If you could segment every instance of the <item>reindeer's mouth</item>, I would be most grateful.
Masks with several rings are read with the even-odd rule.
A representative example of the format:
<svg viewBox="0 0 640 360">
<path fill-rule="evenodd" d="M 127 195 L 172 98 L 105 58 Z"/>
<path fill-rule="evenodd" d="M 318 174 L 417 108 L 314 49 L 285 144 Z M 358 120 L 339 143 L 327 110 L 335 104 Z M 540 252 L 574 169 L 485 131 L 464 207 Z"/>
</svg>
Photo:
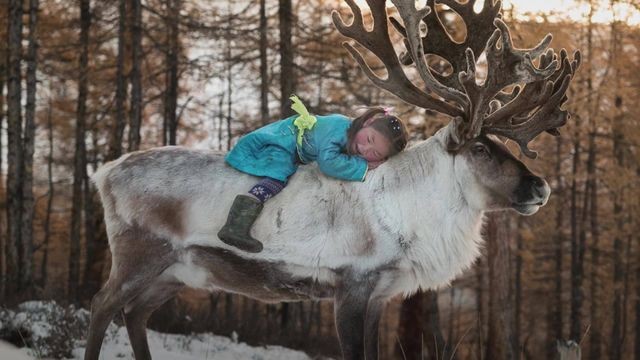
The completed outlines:
<svg viewBox="0 0 640 360">
<path fill-rule="evenodd" d="M 513 203 L 511 204 L 511 208 L 515 210 L 517 212 L 522 215 L 531 215 L 535 214 L 544 203 L 541 201 L 533 203 Z"/>
</svg>

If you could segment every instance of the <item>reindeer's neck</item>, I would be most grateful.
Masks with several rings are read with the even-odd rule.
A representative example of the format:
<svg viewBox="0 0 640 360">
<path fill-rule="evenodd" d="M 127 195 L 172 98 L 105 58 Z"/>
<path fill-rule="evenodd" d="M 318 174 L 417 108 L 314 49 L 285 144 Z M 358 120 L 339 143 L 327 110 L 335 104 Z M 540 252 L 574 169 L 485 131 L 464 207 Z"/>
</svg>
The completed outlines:
<svg viewBox="0 0 640 360">
<path fill-rule="evenodd" d="M 378 205 L 380 220 L 387 223 L 387 228 L 398 227 L 398 238 L 403 250 L 401 265 L 417 281 L 411 282 L 424 288 L 435 287 L 443 285 L 470 265 L 479 253 L 480 231 L 482 212 L 469 206 L 455 177 L 454 168 L 454 158 L 445 151 L 440 138 L 437 135 L 407 150 L 390 161 L 372 180 L 374 191 L 379 190 L 382 196 Z M 415 287 L 404 292 L 416 291 Z"/>
</svg>

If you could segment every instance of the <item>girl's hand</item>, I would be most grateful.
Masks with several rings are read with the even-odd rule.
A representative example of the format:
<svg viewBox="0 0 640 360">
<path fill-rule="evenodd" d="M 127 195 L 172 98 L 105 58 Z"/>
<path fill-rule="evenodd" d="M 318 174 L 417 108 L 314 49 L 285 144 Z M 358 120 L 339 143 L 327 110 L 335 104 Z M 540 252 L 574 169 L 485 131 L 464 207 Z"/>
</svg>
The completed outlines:
<svg viewBox="0 0 640 360">
<path fill-rule="evenodd" d="M 380 165 L 385 162 L 385 160 L 381 160 L 379 161 L 369 161 L 368 164 L 368 168 L 371 170 L 376 168 Z"/>
</svg>

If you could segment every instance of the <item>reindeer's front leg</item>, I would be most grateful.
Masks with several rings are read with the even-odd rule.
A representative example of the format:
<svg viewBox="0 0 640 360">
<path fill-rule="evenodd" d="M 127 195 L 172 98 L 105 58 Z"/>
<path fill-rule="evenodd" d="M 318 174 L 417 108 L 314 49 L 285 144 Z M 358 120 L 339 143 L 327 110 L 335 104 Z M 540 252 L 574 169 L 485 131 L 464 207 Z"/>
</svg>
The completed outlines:
<svg viewBox="0 0 640 360">
<path fill-rule="evenodd" d="M 378 325 L 384 302 L 380 299 L 373 298 L 372 294 L 377 283 L 378 276 L 368 274 L 360 276 L 350 274 L 342 278 L 337 288 L 334 305 L 337 330 L 344 360 L 378 360 Z"/>
</svg>

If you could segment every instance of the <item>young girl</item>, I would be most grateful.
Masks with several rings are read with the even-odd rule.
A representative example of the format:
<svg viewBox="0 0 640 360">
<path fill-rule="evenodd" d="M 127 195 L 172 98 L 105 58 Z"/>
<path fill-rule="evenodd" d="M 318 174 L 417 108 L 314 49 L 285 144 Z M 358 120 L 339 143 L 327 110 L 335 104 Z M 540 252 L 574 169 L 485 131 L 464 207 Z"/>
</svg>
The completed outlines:
<svg viewBox="0 0 640 360">
<path fill-rule="evenodd" d="M 224 243 L 249 252 L 261 252 L 263 247 L 262 243 L 250 236 L 250 229 L 263 208 L 263 203 L 278 193 L 286 186 L 288 178 L 296 171 L 299 164 L 307 164 L 316 160 L 320 169 L 325 175 L 343 180 L 354 181 L 364 181 L 367 170 L 374 169 L 390 157 L 403 150 L 406 145 L 408 137 L 406 128 L 402 122 L 383 108 L 372 108 L 352 121 L 342 115 L 312 116 L 296 96 L 292 96 L 293 108 L 298 114 L 283 120 L 278 121 L 256 130 L 242 137 L 225 158 L 228 164 L 238 170 L 255 176 L 264 177 L 244 195 L 238 195 L 233 202 L 225 226 L 219 231 L 218 236 Z"/>
</svg>

